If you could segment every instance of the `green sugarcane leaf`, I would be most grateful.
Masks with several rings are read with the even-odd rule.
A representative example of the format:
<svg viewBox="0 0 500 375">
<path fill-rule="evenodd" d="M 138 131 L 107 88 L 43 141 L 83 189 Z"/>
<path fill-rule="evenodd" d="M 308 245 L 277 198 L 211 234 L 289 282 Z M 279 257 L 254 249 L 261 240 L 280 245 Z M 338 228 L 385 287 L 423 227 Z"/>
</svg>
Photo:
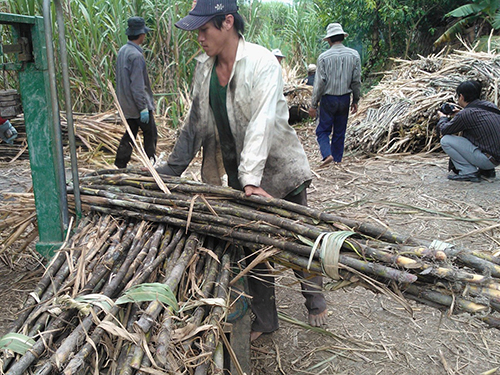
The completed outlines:
<svg viewBox="0 0 500 375">
<path fill-rule="evenodd" d="M 312 240 L 301 235 L 297 235 L 298 239 L 303 243 L 306 245 L 311 246 L 311 247 L 314 246 L 314 242 Z"/>
<path fill-rule="evenodd" d="M 101 294 L 89 294 L 87 295 L 79 296 L 75 298 L 75 301 L 88 304 L 99 307 L 106 312 L 109 312 L 114 305 L 114 304 L 113 300 L 106 296 Z"/>
<path fill-rule="evenodd" d="M 157 283 L 144 283 L 132 287 L 125 292 L 124 295 L 117 299 L 115 303 L 119 305 L 132 302 L 149 302 L 157 300 L 171 307 L 176 311 L 179 309 L 177 301 L 175 296 L 168 285 Z"/>
<path fill-rule="evenodd" d="M 0 349 L 5 349 L 10 350 L 16 353 L 23 355 L 35 344 L 35 341 L 31 338 L 27 336 L 21 334 L 13 333 L 8 333 L 0 339 Z"/>
</svg>

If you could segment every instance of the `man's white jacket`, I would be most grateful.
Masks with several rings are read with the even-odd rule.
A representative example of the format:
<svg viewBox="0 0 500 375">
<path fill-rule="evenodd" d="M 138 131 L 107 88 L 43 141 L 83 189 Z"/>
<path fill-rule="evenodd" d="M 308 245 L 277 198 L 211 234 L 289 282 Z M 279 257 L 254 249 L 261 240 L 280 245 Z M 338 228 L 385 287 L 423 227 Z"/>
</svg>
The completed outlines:
<svg viewBox="0 0 500 375">
<path fill-rule="evenodd" d="M 247 42 L 240 36 L 236 58 L 227 88 L 227 109 L 230 126 L 235 142 L 238 166 L 238 176 L 241 186 L 252 185 L 261 187 L 275 198 L 283 198 L 303 183 L 312 179 L 312 175 L 306 155 L 294 129 L 288 123 L 288 107 L 283 94 L 283 82 L 281 68 L 275 57 L 266 48 Z M 192 96 L 192 104 L 173 151 L 164 165 L 158 168 L 159 173 L 180 176 L 201 148 L 203 152 L 202 173 L 203 181 L 210 184 L 220 185 L 225 174 L 219 142 L 217 128 L 209 102 L 209 91 L 211 72 L 216 59 L 203 54 L 197 58 L 198 64 L 195 72 Z"/>
</svg>

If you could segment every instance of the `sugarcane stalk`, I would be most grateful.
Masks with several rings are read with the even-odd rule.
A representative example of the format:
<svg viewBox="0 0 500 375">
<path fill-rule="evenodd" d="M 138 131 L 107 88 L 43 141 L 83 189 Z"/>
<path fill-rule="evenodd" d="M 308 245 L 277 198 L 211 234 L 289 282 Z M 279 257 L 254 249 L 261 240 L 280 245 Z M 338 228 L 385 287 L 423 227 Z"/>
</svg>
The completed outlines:
<svg viewBox="0 0 500 375">
<path fill-rule="evenodd" d="M 426 247 L 422 246 L 410 248 L 411 247 L 402 246 L 399 252 L 401 254 L 407 254 L 405 253 L 413 254 L 419 257 L 426 258 L 430 258 L 434 260 L 441 261 L 446 261 L 446 255 L 444 251 L 440 250 L 433 249 Z"/>
<path fill-rule="evenodd" d="M 151 241 L 151 246 L 147 252 L 145 257 L 142 261 L 142 257 L 139 262 L 142 263 L 144 267 L 147 267 L 153 260 L 156 256 L 158 251 L 158 246 L 161 240 L 165 233 L 168 233 L 164 240 L 168 242 L 172 236 L 172 232 L 171 228 L 166 228 L 165 224 L 160 224 L 156 230 Z"/>
<path fill-rule="evenodd" d="M 103 295 L 110 295 L 109 290 L 117 290 L 118 292 L 122 291 L 119 288 L 127 273 L 129 272 L 130 266 L 133 263 L 137 256 L 144 246 L 144 244 L 147 240 L 148 236 L 143 234 L 143 228 L 146 224 L 142 221 L 137 230 L 137 231 L 131 245 L 130 250 L 128 250 L 126 255 L 125 260 L 122 264 L 119 270 L 115 273 L 113 278 L 103 290 Z M 110 297 L 114 297 L 111 294 Z"/>
<path fill-rule="evenodd" d="M 243 192 L 229 188 L 198 183 L 187 180 L 181 180 L 182 183 L 178 180 L 176 185 L 170 187 L 170 191 L 176 191 L 187 192 L 193 194 L 213 194 L 237 200 L 241 202 L 249 202 L 257 204 L 265 210 L 269 207 L 275 207 L 300 214 L 316 220 L 334 224 L 335 223 L 342 223 L 353 230 L 364 234 L 367 236 L 383 240 L 394 243 L 411 244 L 419 245 L 418 241 L 409 236 L 402 235 L 395 233 L 384 227 L 379 228 L 367 223 L 359 222 L 323 212 L 309 207 L 297 204 L 280 199 L 255 196 L 246 197 Z M 121 176 L 114 175 L 103 178 L 107 183 L 119 185 L 128 185 L 151 190 L 155 189 L 154 182 L 137 181 Z M 165 176 L 161 176 L 167 185 L 169 181 L 174 181 L 174 179 Z"/>
<path fill-rule="evenodd" d="M 500 257 L 491 255 L 483 252 L 476 251 L 472 251 L 471 254 L 476 257 L 486 260 L 497 265 L 500 265 Z"/>
<path fill-rule="evenodd" d="M 80 350 L 68 364 L 65 369 L 64 372 L 65 375 L 74 374 L 83 365 L 86 358 L 91 354 L 93 350 L 92 345 L 87 343 Z M 96 328 L 92 334 L 91 338 L 94 343 L 99 343 L 104 330 L 100 328 Z M 178 232 L 169 246 L 173 243 L 178 244 L 183 237 L 181 231 Z M 139 283 L 143 282 L 143 278 L 137 277 L 131 280 L 131 284 L 130 286 L 139 284 Z M 162 263 L 154 261 L 148 269 L 155 269 L 152 267 L 154 264 L 158 265 Z M 151 272 L 143 272 L 144 277 L 148 277 Z M 112 316 L 116 314 L 114 307 L 110 314 Z M 135 346 L 132 350 L 135 354 Z M 109 318 L 106 316 L 105 320 Z"/>
<path fill-rule="evenodd" d="M 132 343 L 126 343 L 124 348 L 122 350 L 116 372 L 116 374 L 121 375 L 132 375 L 134 371 L 130 365 L 130 361 L 133 355 L 133 347 Z M 70 374 L 77 372 L 73 370 L 69 366 L 64 371 Z"/>
<path fill-rule="evenodd" d="M 224 334 L 223 332 L 219 332 L 216 336 L 215 330 L 219 325 L 220 322 L 226 314 L 223 307 L 219 306 L 213 306 L 210 318 L 209 323 L 213 325 L 214 329 L 210 330 L 203 338 L 202 348 L 204 352 L 212 353 L 212 360 L 218 343 L 218 334 Z M 229 300 L 228 302 L 229 295 L 228 291 L 229 287 L 230 269 L 231 254 L 226 253 L 222 256 L 221 263 L 221 270 L 219 279 L 217 285 L 216 297 L 222 299 L 227 302 L 227 306 L 229 306 Z M 195 370 L 195 375 L 203 375 L 207 374 L 210 363 L 205 357 L 200 364 L 199 362 Z"/>
<path fill-rule="evenodd" d="M 476 314 L 484 312 L 488 310 L 488 307 L 483 305 L 472 302 L 459 297 L 453 298 L 452 296 L 441 293 L 437 291 L 425 289 L 423 287 L 411 284 L 405 288 L 404 292 L 433 302 L 439 305 L 450 307 L 454 305 L 463 311 Z"/>
<path fill-rule="evenodd" d="M 164 283 L 169 286 L 171 290 L 175 290 L 180 281 L 183 273 L 187 266 L 189 261 L 202 241 L 199 234 L 194 233 L 189 236 L 183 251 L 172 270 L 166 277 L 168 277 Z M 135 323 L 135 327 L 140 328 L 145 333 L 149 331 L 155 320 L 163 308 L 162 304 L 158 301 L 152 301 L 144 312 L 141 318 Z"/>
<path fill-rule="evenodd" d="M 40 334 L 41 338 L 34 344 L 32 348 L 21 357 L 18 361 L 13 364 L 7 372 L 6 375 L 25 375 L 27 370 L 32 364 L 38 360 L 41 355 L 46 349 L 46 342 L 51 342 L 56 337 L 56 333 L 61 331 L 67 325 L 67 321 L 73 316 L 74 311 L 66 311 L 60 316 L 50 322 L 47 327 L 46 332 Z"/>
<path fill-rule="evenodd" d="M 133 284 L 131 283 L 139 284 L 143 283 L 155 269 L 159 267 L 178 245 L 180 241 L 184 241 L 185 237 L 185 233 L 182 229 L 178 229 L 171 241 L 163 241 L 158 257 L 146 267 L 142 268 L 141 271 L 134 275 L 131 281 L 127 284 L 126 288 L 128 288 Z"/>
<path fill-rule="evenodd" d="M 223 372 L 224 364 L 224 347 L 222 342 L 218 342 L 213 355 L 213 360 L 214 368 L 213 372 L 214 374 L 221 373 Z"/>
<path fill-rule="evenodd" d="M 118 338 L 116 346 L 116 350 L 111 353 L 111 362 L 110 367 L 108 373 L 112 374 L 116 374 L 119 367 L 120 369 L 120 365 L 124 363 L 124 359 L 126 356 L 130 347 L 130 342 L 125 340 L 121 338 Z M 129 330 L 132 328 L 132 324 L 135 320 L 138 309 L 139 308 L 137 304 L 131 304 L 133 303 L 127 305 L 123 321 L 127 323 L 126 325 L 126 329 Z"/>
<path fill-rule="evenodd" d="M 204 270 L 203 281 L 200 292 L 201 296 L 206 298 L 212 295 L 212 293 L 216 284 L 216 280 L 219 273 L 219 262 L 211 257 L 209 257 L 207 264 Z M 188 321 L 196 326 L 200 325 L 206 313 L 206 306 L 198 306 L 191 315 Z M 225 245 L 223 242 L 219 242 L 215 247 L 215 254 L 218 260 L 221 259 L 222 254 L 224 250 Z M 182 343 L 183 348 L 187 351 L 191 343 L 195 338 Z"/>
<path fill-rule="evenodd" d="M 481 275 L 474 274 L 462 271 L 435 265 L 429 264 L 396 254 L 393 254 L 367 246 L 359 245 L 361 249 L 360 250 L 364 255 L 385 263 L 392 264 L 411 269 L 422 269 L 424 274 L 430 275 L 455 281 L 462 281 L 474 283 L 483 283 L 487 281 L 488 277 Z M 425 248 L 420 248 L 416 250 L 415 254 L 422 254 L 426 253 Z M 348 248 L 345 245 L 344 248 Z"/>
<path fill-rule="evenodd" d="M 132 351 L 132 355 L 130 359 L 129 364 L 130 368 L 133 369 L 138 370 L 140 367 L 144 356 L 144 352 L 141 346 L 133 345 Z M 149 341 L 151 336 L 151 332 L 147 332 L 145 335 L 146 341 Z"/>
<path fill-rule="evenodd" d="M 172 323 L 172 312 L 170 308 L 167 308 L 161 325 L 161 329 L 157 339 L 157 343 L 155 355 L 155 361 L 160 365 L 165 368 L 167 364 L 167 356 L 169 352 L 171 343 Z"/>
<path fill-rule="evenodd" d="M 61 344 L 49 361 L 47 361 L 37 373 L 37 375 L 48 375 L 56 368 L 61 368 L 68 360 L 74 349 L 80 345 L 86 337 L 86 333 L 94 323 L 92 314 L 90 314 L 81 321 L 81 322 Z M 106 257 L 103 261 L 108 267 L 114 264 L 109 260 L 113 259 L 116 261 L 120 258 L 120 254 L 129 249 L 132 244 L 134 239 L 140 230 L 140 226 L 129 227 L 130 231 L 124 237 L 124 241 L 117 246 L 110 256 Z M 119 282 L 111 282 L 106 284 L 103 289 L 102 294 L 107 297 L 111 297 L 116 293 Z M 111 309 L 106 318 L 114 317 L 120 309 L 117 305 Z M 75 356 L 72 361 L 74 367 L 75 362 L 81 361 L 80 365 L 82 364 L 85 357 Z M 93 277 L 85 286 L 84 291 L 90 289 L 89 285 L 97 277 Z M 102 270 L 102 265 L 98 265 L 97 270 Z M 66 369 L 64 374 L 71 374 L 72 372 L 66 373 Z"/>
<path fill-rule="evenodd" d="M 186 242 L 183 253 L 178 258 L 175 265 L 171 270 L 172 271 L 166 273 L 166 279 L 164 283 L 168 285 L 173 290 L 175 290 L 186 267 L 190 259 L 193 255 L 198 245 L 199 236 L 196 234 L 192 234 Z M 135 322 L 134 326 L 141 330 L 146 334 L 148 334 L 150 329 L 157 317 L 163 309 L 163 304 L 157 300 L 150 303 L 140 319 Z M 142 348 L 136 345 L 133 350 L 135 360 L 134 364 L 130 363 L 131 367 L 136 368 L 139 366 L 142 358 L 143 352 Z M 184 241 L 180 241 L 179 244 L 182 245 Z M 182 247 L 178 245 L 177 248 Z M 173 255 L 175 257 L 175 251 Z"/>
<path fill-rule="evenodd" d="M 234 238 L 239 240 L 273 246 L 282 250 L 289 251 L 305 256 L 310 256 L 310 247 L 272 238 L 267 236 L 262 236 L 257 233 L 251 233 L 247 231 L 228 231 L 222 227 L 214 225 L 203 225 L 196 223 L 190 223 L 191 229 L 197 232 L 215 236 L 223 239 Z M 400 282 L 407 283 L 416 282 L 417 276 L 405 272 L 396 270 L 379 264 L 357 260 L 353 258 L 340 255 L 340 262 L 360 271 L 369 273 L 373 275 L 380 276 Z M 120 210 L 122 214 L 154 221 L 165 221 L 173 225 L 187 225 L 183 221 L 167 217 L 161 217 L 140 213 L 131 212 L 126 210 Z M 112 210 L 104 209 L 104 212 L 112 212 Z M 93 208 L 100 211 L 102 207 Z"/>
<path fill-rule="evenodd" d="M 473 255 L 469 252 L 462 249 L 453 248 L 449 248 L 444 251 L 448 257 L 456 257 L 459 261 L 468 266 L 478 270 L 484 273 L 487 273 L 496 278 L 500 277 L 500 266 L 493 263 L 487 260 L 478 257 Z"/>
<path fill-rule="evenodd" d="M 67 276 L 68 272 L 68 268 L 66 268 L 59 274 L 61 268 L 66 261 L 66 257 L 63 251 L 58 251 L 48 266 L 44 275 L 39 281 L 33 292 L 28 296 L 21 313 L 18 316 L 16 320 L 10 328 L 10 332 L 17 332 L 24 324 L 38 301 L 42 302 L 49 299 L 53 294 L 54 291 L 58 289 L 62 282 Z M 80 223 L 74 234 L 74 238 L 86 227 L 90 220 L 88 218 L 84 218 Z M 45 293 L 52 281 L 53 287 L 49 293 Z M 39 298 L 35 298 L 36 295 Z"/>
<path fill-rule="evenodd" d="M 47 270 L 44 276 L 40 280 L 34 290 L 28 297 L 25 303 L 21 312 L 16 319 L 10 329 L 10 332 L 17 332 L 20 327 L 22 326 L 33 309 L 38 302 L 52 280 L 63 264 L 66 260 L 66 259 L 62 252 L 57 252 L 56 256 L 50 267 Z M 34 297 L 34 296 L 38 296 L 38 300 Z"/>
<path fill-rule="evenodd" d="M 483 296 L 494 302 L 498 304 L 500 304 L 500 291 L 486 287 L 483 287 L 475 285 L 468 285 L 467 290 L 471 295 L 478 296 Z"/>
</svg>

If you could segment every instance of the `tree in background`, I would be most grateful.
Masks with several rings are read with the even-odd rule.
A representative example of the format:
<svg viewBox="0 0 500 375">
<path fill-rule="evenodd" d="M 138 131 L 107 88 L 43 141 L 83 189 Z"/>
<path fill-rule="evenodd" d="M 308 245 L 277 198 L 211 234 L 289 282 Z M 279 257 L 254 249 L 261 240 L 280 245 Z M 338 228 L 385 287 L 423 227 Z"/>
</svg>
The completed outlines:
<svg viewBox="0 0 500 375">
<path fill-rule="evenodd" d="M 451 17 L 453 20 L 449 28 L 436 40 L 435 44 L 440 45 L 450 41 L 459 34 L 464 33 L 468 41 L 472 43 L 477 40 L 484 46 L 489 34 L 494 30 L 500 30 L 500 0 L 474 0 L 468 4 L 463 5 L 446 14 L 446 17 Z M 500 48 L 500 43 L 498 35 L 496 41 L 497 48 Z"/>
<path fill-rule="evenodd" d="M 434 36 L 439 29 L 445 27 L 444 16 L 450 9 L 468 2 L 463 0 L 314 0 L 315 4 L 321 9 L 321 22 L 324 27 L 330 22 L 340 22 L 350 35 L 346 43 L 359 51 L 364 62 L 364 71 L 368 72 L 382 68 L 390 57 L 397 57 L 410 58 L 420 54 L 430 54 Z"/>
</svg>

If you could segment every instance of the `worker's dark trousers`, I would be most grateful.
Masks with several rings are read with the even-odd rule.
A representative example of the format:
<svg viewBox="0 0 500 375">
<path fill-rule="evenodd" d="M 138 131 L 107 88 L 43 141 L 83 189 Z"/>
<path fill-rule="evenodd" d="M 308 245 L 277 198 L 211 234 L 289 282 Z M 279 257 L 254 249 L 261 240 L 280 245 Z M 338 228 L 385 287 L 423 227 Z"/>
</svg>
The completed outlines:
<svg viewBox="0 0 500 375">
<path fill-rule="evenodd" d="M 255 316 L 252 326 L 252 331 L 269 333 L 277 330 L 279 326 L 276 305 L 274 281 L 274 277 L 269 275 L 269 270 L 264 263 L 260 263 L 252 270 L 253 274 L 248 279 L 249 293 L 252 297 L 251 306 L 253 312 Z M 326 302 L 322 291 L 322 276 L 312 276 L 308 273 L 294 270 L 296 277 L 305 281 L 301 282 L 302 293 L 306 300 L 305 304 L 307 309 L 310 314 L 318 314 L 322 312 L 326 309 Z M 288 196 L 283 199 L 299 204 L 307 205 L 307 197 L 306 188 L 302 192 L 294 196 Z M 251 262 L 252 258 L 248 258 L 247 264 Z M 248 256 L 250 251 L 246 250 Z"/>
<path fill-rule="evenodd" d="M 139 120 L 141 119 L 127 119 L 127 122 L 135 138 L 137 135 L 139 128 L 142 129 L 144 141 L 144 148 L 148 158 L 155 157 L 156 146 L 157 142 L 157 128 L 154 120 L 153 111 L 149 111 L 149 123 L 144 123 Z M 120 142 L 117 152 L 115 162 L 114 164 L 119 168 L 126 168 L 131 158 L 133 148 L 132 145 L 132 141 L 127 131 L 126 131 Z"/>
<path fill-rule="evenodd" d="M 350 103 L 350 94 L 340 96 L 330 95 L 323 95 L 320 100 L 319 121 L 316 130 L 316 135 L 320 150 L 323 160 L 331 155 L 334 162 L 341 162 L 344 151 L 345 136 L 348 119 Z"/>
</svg>

